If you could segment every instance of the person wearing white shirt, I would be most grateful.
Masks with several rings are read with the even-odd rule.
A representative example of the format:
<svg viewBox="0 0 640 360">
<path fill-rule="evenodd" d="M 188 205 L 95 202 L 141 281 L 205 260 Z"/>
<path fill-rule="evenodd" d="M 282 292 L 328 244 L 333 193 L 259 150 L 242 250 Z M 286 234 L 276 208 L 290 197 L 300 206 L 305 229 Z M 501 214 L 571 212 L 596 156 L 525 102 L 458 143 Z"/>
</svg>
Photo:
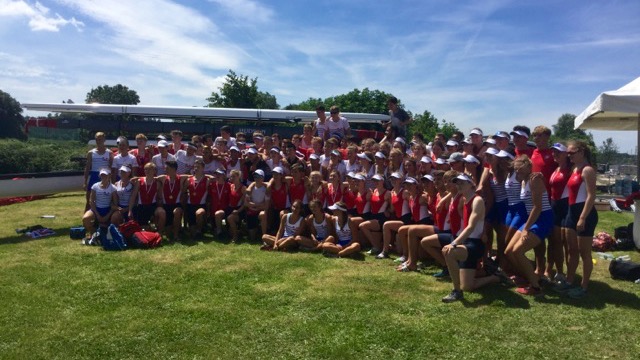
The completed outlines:
<svg viewBox="0 0 640 360">
<path fill-rule="evenodd" d="M 328 138 L 332 137 L 335 134 L 339 134 L 340 139 L 344 138 L 347 136 L 351 135 L 351 130 L 348 122 L 345 117 L 340 116 L 340 111 L 338 107 L 334 105 L 330 109 L 330 116 L 327 120 L 327 125 L 329 133 Z"/>
<path fill-rule="evenodd" d="M 166 161 L 175 161 L 175 156 L 168 152 L 168 148 L 169 144 L 166 140 L 159 141 L 157 146 L 159 151 L 159 154 L 153 156 L 151 160 L 156 166 L 158 176 L 166 174 Z"/>
</svg>

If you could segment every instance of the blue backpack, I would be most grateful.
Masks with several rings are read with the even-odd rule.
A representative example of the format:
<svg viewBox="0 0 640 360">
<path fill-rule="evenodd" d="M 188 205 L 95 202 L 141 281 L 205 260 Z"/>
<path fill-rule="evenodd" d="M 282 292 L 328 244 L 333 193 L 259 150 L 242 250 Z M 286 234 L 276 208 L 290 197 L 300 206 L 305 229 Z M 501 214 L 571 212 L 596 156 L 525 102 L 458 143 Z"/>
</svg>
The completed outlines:
<svg viewBox="0 0 640 360">
<path fill-rule="evenodd" d="M 104 250 L 113 251 L 117 251 L 126 250 L 127 246 L 126 242 L 124 238 L 118 229 L 119 228 L 112 223 L 106 230 L 106 234 L 101 234 L 100 238 L 102 246 Z M 106 229 L 101 229 L 102 231 Z"/>
</svg>

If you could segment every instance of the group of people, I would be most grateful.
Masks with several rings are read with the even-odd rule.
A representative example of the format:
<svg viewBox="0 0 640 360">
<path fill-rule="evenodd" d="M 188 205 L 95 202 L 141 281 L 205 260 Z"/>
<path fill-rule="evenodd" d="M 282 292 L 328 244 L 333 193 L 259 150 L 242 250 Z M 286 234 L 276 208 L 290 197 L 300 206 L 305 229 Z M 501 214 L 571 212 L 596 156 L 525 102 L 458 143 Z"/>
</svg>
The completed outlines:
<svg viewBox="0 0 640 360">
<path fill-rule="evenodd" d="M 516 284 L 518 293 L 540 297 L 545 283 L 575 299 L 586 296 L 592 269 L 591 242 L 598 217 L 594 207 L 596 173 L 591 165 L 588 145 L 579 141 L 549 144 L 551 130 L 539 125 L 532 131 L 523 125 L 485 137 L 480 127 L 471 130 L 468 137 L 458 131 L 448 140 L 443 133 L 427 141 L 420 133 L 406 139 L 406 126 L 413 120 L 389 98 L 390 120 L 383 140 L 357 139 L 335 105 L 327 117 L 323 105 L 317 108 L 318 120 L 304 126 L 302 133 L 287 139 L 256 132 L 248 139 L 244 133 L 233 134 L 228 126 L 221 127 L 220 136 L 195 136 L 185 145 L 181 131 L 172 131 L 170 142 L 160 135 L 156 146 L 149 146 L 145 134 L 136 135 L 136 148 L 130 150 L 127 138 L 119 137 L 117 151 L 107 150 L 104 133 L 96 133 L 96 148 L 88 152 L 85 176 L 87 203 L 83 223 L 89 233 L 110 223 L 119 224 L 132 218 L 144 226 L 151 223 L 170 240 L 181 241 L 183 225 L 187 227 L 190 239 L 198 239 L 209 227 L 216 237 L 239 241 L 241 225 L 245 223 L 250 240 L 262 239 L 262 250 L 286 251 L 293 248 L 320 252 L 331 257 L 348 257 L 364 251 L 378 259 L 385 259 L 395 252 L 398 272 L 416 271 L 420 260 L 431 258 L 443 267 L 434 277 L 450 276 L 454 288 L 442 301 L 449 302 L 463 299 L 463 293 L 493 283 Z M 582 259 L 582 283 L 576 284 L 576 271 Z M 525 255 L 534 249 L 535 265 Z"/>
</svg>

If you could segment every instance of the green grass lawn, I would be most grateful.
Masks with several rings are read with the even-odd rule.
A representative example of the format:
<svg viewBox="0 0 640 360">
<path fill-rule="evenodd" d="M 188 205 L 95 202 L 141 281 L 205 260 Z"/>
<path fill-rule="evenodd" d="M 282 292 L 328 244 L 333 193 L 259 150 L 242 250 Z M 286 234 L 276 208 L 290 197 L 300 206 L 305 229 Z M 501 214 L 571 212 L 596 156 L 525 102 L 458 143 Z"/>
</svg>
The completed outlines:
<svg viewBox="0 0 640 360">
<path fill-rule="evenodd" d="M 99 248 L 82 246 L 68 237 L 68 227 L 79 224 L 84 198 L 78 194 L 67 194 L 28 203 L 0 207 L 0 359 L 75 358 L 380 358 L 551 359 L 636 358 L 640 352 L 638 337 L 640 326 L 640 285 L 610 279 L 607 261 L 597 260 L 588 298 L 575 301 L 547 290 L 544 301 L 522 296 L 497 284 L 476 293 L 465 293 L 466 302 L 445 305 L 439 300 L 451 290 L 450 283 L 433 279 L 434 266 L 419 273 L 395 273 L 391 260 L 358 259 L 328 259 L 317 254 L 260 252 L 257 244 L 229 244 L 214 241 L 209 237 L 193 246 L 174 244 L 147 251 L 105 252 Z M 59 235 L 34 241 L 15 233 L 15 228 L 39 224 L 55 229 Z M 614 227 L 632 222 L 632 214 L 601 213 L 599 229 L 612 233 Z M 56 214 L 56 219 L 39 219 L 43 214 Z M 629 252 L 635 261 L 640 261 L 638 252 Z"/>
</svg>

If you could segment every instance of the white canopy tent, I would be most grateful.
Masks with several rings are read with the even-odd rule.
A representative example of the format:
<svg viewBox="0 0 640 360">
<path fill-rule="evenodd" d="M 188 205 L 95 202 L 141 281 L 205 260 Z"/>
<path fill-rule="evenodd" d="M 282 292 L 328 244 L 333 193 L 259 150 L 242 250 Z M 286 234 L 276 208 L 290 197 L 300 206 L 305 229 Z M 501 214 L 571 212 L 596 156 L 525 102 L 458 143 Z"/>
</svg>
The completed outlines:
<svg viewBox="0 0 640 360">
<path fill-rule="evenodd" d="M 640 103 L 640 76 L 634 80 L 617 90 L 609 91 L 600 94 L 580 115 L 576 117 L 574 124 L 576 128 L 584 129 L 607 130 L 632 130 L 637 132 L 637 145 L 640 146 Z M 636 246 L 640 248 L 640 200 L 635 200 L 635 207 L 634 226 L 637 221 L 639 225 L 634 227 L 633 234 Z M 638 179 L 640 179 L 640 156 L 637 156 L 638 174 Z"/>
</svg>

